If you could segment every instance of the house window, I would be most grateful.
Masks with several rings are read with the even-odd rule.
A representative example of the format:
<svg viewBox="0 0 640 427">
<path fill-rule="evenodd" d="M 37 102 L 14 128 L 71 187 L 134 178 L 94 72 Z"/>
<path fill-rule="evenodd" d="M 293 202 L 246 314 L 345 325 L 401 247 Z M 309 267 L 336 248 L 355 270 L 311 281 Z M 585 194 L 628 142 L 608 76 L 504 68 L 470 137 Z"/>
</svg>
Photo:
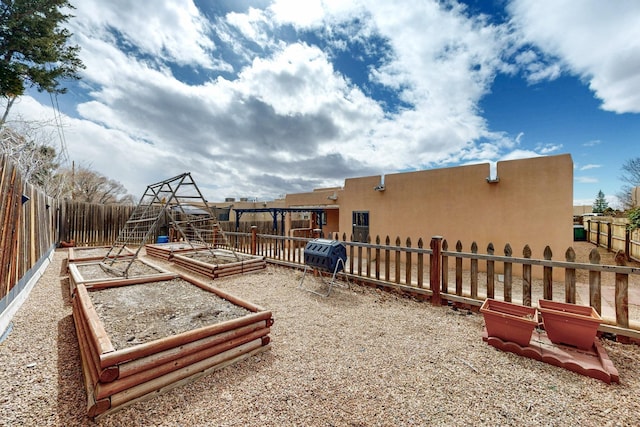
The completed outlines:
<svg viewBox="0 0 640 427">
<path fill-rule="evenodd" d="M 353 241 L 358 242 L 366 242 L 369 235 L 369 211 L 352 211 L 352 222 L 353 226 L 352 231 L 352 236 Z"/>
<path fill-rule="evenodd" d="M 353 219 L 353 222 L 352 220 L 354 226 L 362 227 L 366 226 L 367 228 L 369 225 L 369 212 L 367 211 L 353 211 L 352 215 Z"/>
</svg>

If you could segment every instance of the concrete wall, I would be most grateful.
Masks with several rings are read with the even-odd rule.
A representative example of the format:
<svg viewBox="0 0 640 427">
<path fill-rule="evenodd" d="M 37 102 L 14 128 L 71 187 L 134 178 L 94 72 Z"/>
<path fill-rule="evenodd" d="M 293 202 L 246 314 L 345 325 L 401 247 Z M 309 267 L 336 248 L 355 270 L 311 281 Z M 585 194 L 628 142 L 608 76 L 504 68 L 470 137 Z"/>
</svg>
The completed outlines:
<svg viewBox="0 0 640 427">
<path fill-rule="evenodd" d="M 385 175 L 384 179 L 385 191 L 374 191 L 381 182 L 380 176 L 347 179 L 343 189 L 330 189 L 286 196 L 286 206 L 298 206 L 339 205 L 339 232 L 352 236 L 352 211 L 368 211 L 372 242 L 378 234 L 383 241 L 388 235 L 394 243 L 397 236 L 405 243 L 407 237 L 411 238 L 413 247 L 417 246 L 418 239 L 423 238 L 425 248 L 429 246 L 429 239 L 436 234 L 448 240 L 450 250 L 454 250 L 457 239 L 463 243 L 463 251 L 469 251 L 472 241 L 477 242 L 480 253 L 485 253 L 489 242 L 494 244 L 496 254 L 502 254 L 506 243 L 511 243 L 514 256 L 521 257 L 525 243 L 532 247 L 532 258 L 542 258 L 545 245 L 549 245 L 553 252 L 553 259 L 564 259 L 564 253 L 573 242 L 573 163 L 569 154 L 499 162 L 497 166 L 498 183 L 487 183 L 491 168 L 484 164 Z M 338 200 L 327 199 L 335 194 Z"/>
</svg>

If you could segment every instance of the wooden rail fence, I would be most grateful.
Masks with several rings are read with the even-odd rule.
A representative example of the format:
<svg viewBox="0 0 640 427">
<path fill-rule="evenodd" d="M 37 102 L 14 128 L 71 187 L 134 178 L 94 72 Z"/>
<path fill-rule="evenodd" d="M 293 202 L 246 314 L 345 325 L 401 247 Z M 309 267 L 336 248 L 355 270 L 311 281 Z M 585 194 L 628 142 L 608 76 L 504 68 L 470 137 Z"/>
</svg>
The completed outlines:
<svg viewBox="0 0 640 427">
<path fill-rule="evenodd" d="M 553 260 L 551 248 L 545 247 L 542 259 L 532 258 L 532 252 L 528 245 L 522 249 L 521 255 L 516 255 L 510 245 L 506 245 L 503 256 L 496 254 L 493 244 L 489 244 L 485 253 L 480 253 L 474 241 L 466 252 L 459 240 L 451 250 L 447 241 L 439 236 L 431 238 L 428 249 L 421 238 L 414 247 L 410 239 L 404 240 L 376 237 L 374 244 L 348 241 L 345 236 L 328 236 L 346 244 L 348 259 L 345 272 L 351 281 L 394 289 L 419 297 L 426 298 L 437 304 L 445 303 L 479 307 L 486 298 L 497 298 L 528 306 L 537 305 L 538 299 L 560 300 L 594 307 L 604 320 L 599 330 L 623 338 L 640 339 L 640 268 L 624 266 L 626 258 L 621 251 L 615 258 L 616 265 L 600 265 L 600 255 L 595 247 L 591 250 L 588 262 L 576 262 L 575 250 L 570 247 L 565 251 L 563 260 Z M 233 250 L 267 257 L 268 262 L 304 269 L 304 247 L 310 238 L 276 236 L 260 234 L 255 229 L 252 233 L 227 233 L 227 239 Z M 564 270 L 564 282 L 553 281 L 553 270 Z M 614 286 L 602 286 L 602 277 L 612 275 Z M 463 268 L 463 259 L 468 261 L 470 268 Z M 540 269 L 542 274 L 533 274 L 533 269 Z M 577 279 L 586 276 L 586 281 Z"/>
<path fill-rule="evenodd" d="M 353 281 L 391 288 L 429 299 L 435 303 L 454 303 L 478 307 L 485 298 L 492 297 L 534 306 L 539 298 L 562 300 L 593 306 L 605 320 L 600 330 L 640 340 L 640 269 L 624 266 L 626 259 L 640 260 L 640 231 L 629 232 L 619 222 L 593 218 L 587 222 L 588 240 L 600 247 L 624 251 L 616 259 L 616 265 L 601 265 L 597 251 L 593 251 L 588 262 L 576 262 L 572 247 L 567 249 L 562 260 L 552 259 L 551 248 L 545 248 L 542 259 L 532 259 L 530 247 L 525 246 L 519 255 L 507 245 L 500 256 L 491 243 L 481 254 L 474 242 L 467 251 L 458 241 L 453 249 L 445 239 L 434 237 L 428 242 L 375 237 L 365 243 L 348 241 L 346 235 L 326 236 L 345 243 L 349 259 L 345 271 Z M 5 315 L 34 280 L 59 242 L 74 240 L 78 246 L 112 245 L 134 206 L 80 204 L 69 200 L 55 200 L 23 181 L 17 168 L 4 156 L 0 161 L 0 314 L 0 334 L 8 324 L 2 322 Z M 235 221 L 221 223 L 229 241 L 229 249 L 265 257 L 271 262 L 299 268 L 304 267 L 304 248 L 310 237 L 278 236 L 259 232 L 255 225 L 247 232 L 235 232 Z M 602 286 L 602 274 L 613 275 L 615 286 Z M 564 282 L 554 281 L 554 272 L 564 272 Z M 259 229 L 271 231 L 272 223 L 267 221 Z M 291 225 L 303 229 L 302 222 Z"/>
</svg>

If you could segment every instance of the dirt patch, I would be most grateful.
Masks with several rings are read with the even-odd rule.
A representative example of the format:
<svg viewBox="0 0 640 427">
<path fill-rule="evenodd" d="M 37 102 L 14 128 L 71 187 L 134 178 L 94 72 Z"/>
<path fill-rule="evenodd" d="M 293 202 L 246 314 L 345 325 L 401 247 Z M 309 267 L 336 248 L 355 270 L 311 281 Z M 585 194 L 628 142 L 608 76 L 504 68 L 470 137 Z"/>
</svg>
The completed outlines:
<svg viewBox="0 0 640 427">
<path fill-rule="evenodd" d="M 214 265 L 227 264 L 251 259 L 252 258 L 238 256 L 238 259 L 232 255 L 223 255 L 215 252 L 213 253 L 209 251 L 199 251 L 197 252 L 193 252 L 181 254 L 183 256 L 195 260 L 203 262 Z"/>
<path fill-rule="evenodd" d="M 202 289 L 183 279 L 155 282 L 95 290 L 90 290 L 89 295 L 111 341 L 116 349 L 129 347 L 202 327 L 245 316 L 252 313 L 245 308 L 238 306 L 208 291 Z"/>
<path fill-rule="evenodd" d="M 122 276 L 121 272 L 125 270 L 131 261 L 130 259 L 115 261 L 113 264 L 109 263 L 108 266 L 114 269 L 114 271 L 103 267 L 99 262 L 83 264 L 77 264 L 77 268 L 84 280 L 109 279 L 121 278 Z M 128 277 L 135 277 L 162 273 L 162 270 L 139 260 L 135 260 L 131 265 L 127 271 Z"/>
</svg>

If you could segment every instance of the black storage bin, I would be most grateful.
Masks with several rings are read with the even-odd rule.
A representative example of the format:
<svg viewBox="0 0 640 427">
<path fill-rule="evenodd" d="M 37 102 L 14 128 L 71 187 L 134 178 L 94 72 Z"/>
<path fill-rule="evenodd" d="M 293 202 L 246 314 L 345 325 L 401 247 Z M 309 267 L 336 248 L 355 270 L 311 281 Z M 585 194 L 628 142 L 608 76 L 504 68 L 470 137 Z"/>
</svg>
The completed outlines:
<svg viewBox="0 0 640 427">
<path fill-rule="evenodd" d="M 339 241 L 324 239 L 314 239 L 307 243 L 304 250 L 304 263 L 310 267 L 331 272 L 342 270 L 347 258 L 345 245 Z M 336 271 L 336 266 L 338 267 Z"/>
</svg>

